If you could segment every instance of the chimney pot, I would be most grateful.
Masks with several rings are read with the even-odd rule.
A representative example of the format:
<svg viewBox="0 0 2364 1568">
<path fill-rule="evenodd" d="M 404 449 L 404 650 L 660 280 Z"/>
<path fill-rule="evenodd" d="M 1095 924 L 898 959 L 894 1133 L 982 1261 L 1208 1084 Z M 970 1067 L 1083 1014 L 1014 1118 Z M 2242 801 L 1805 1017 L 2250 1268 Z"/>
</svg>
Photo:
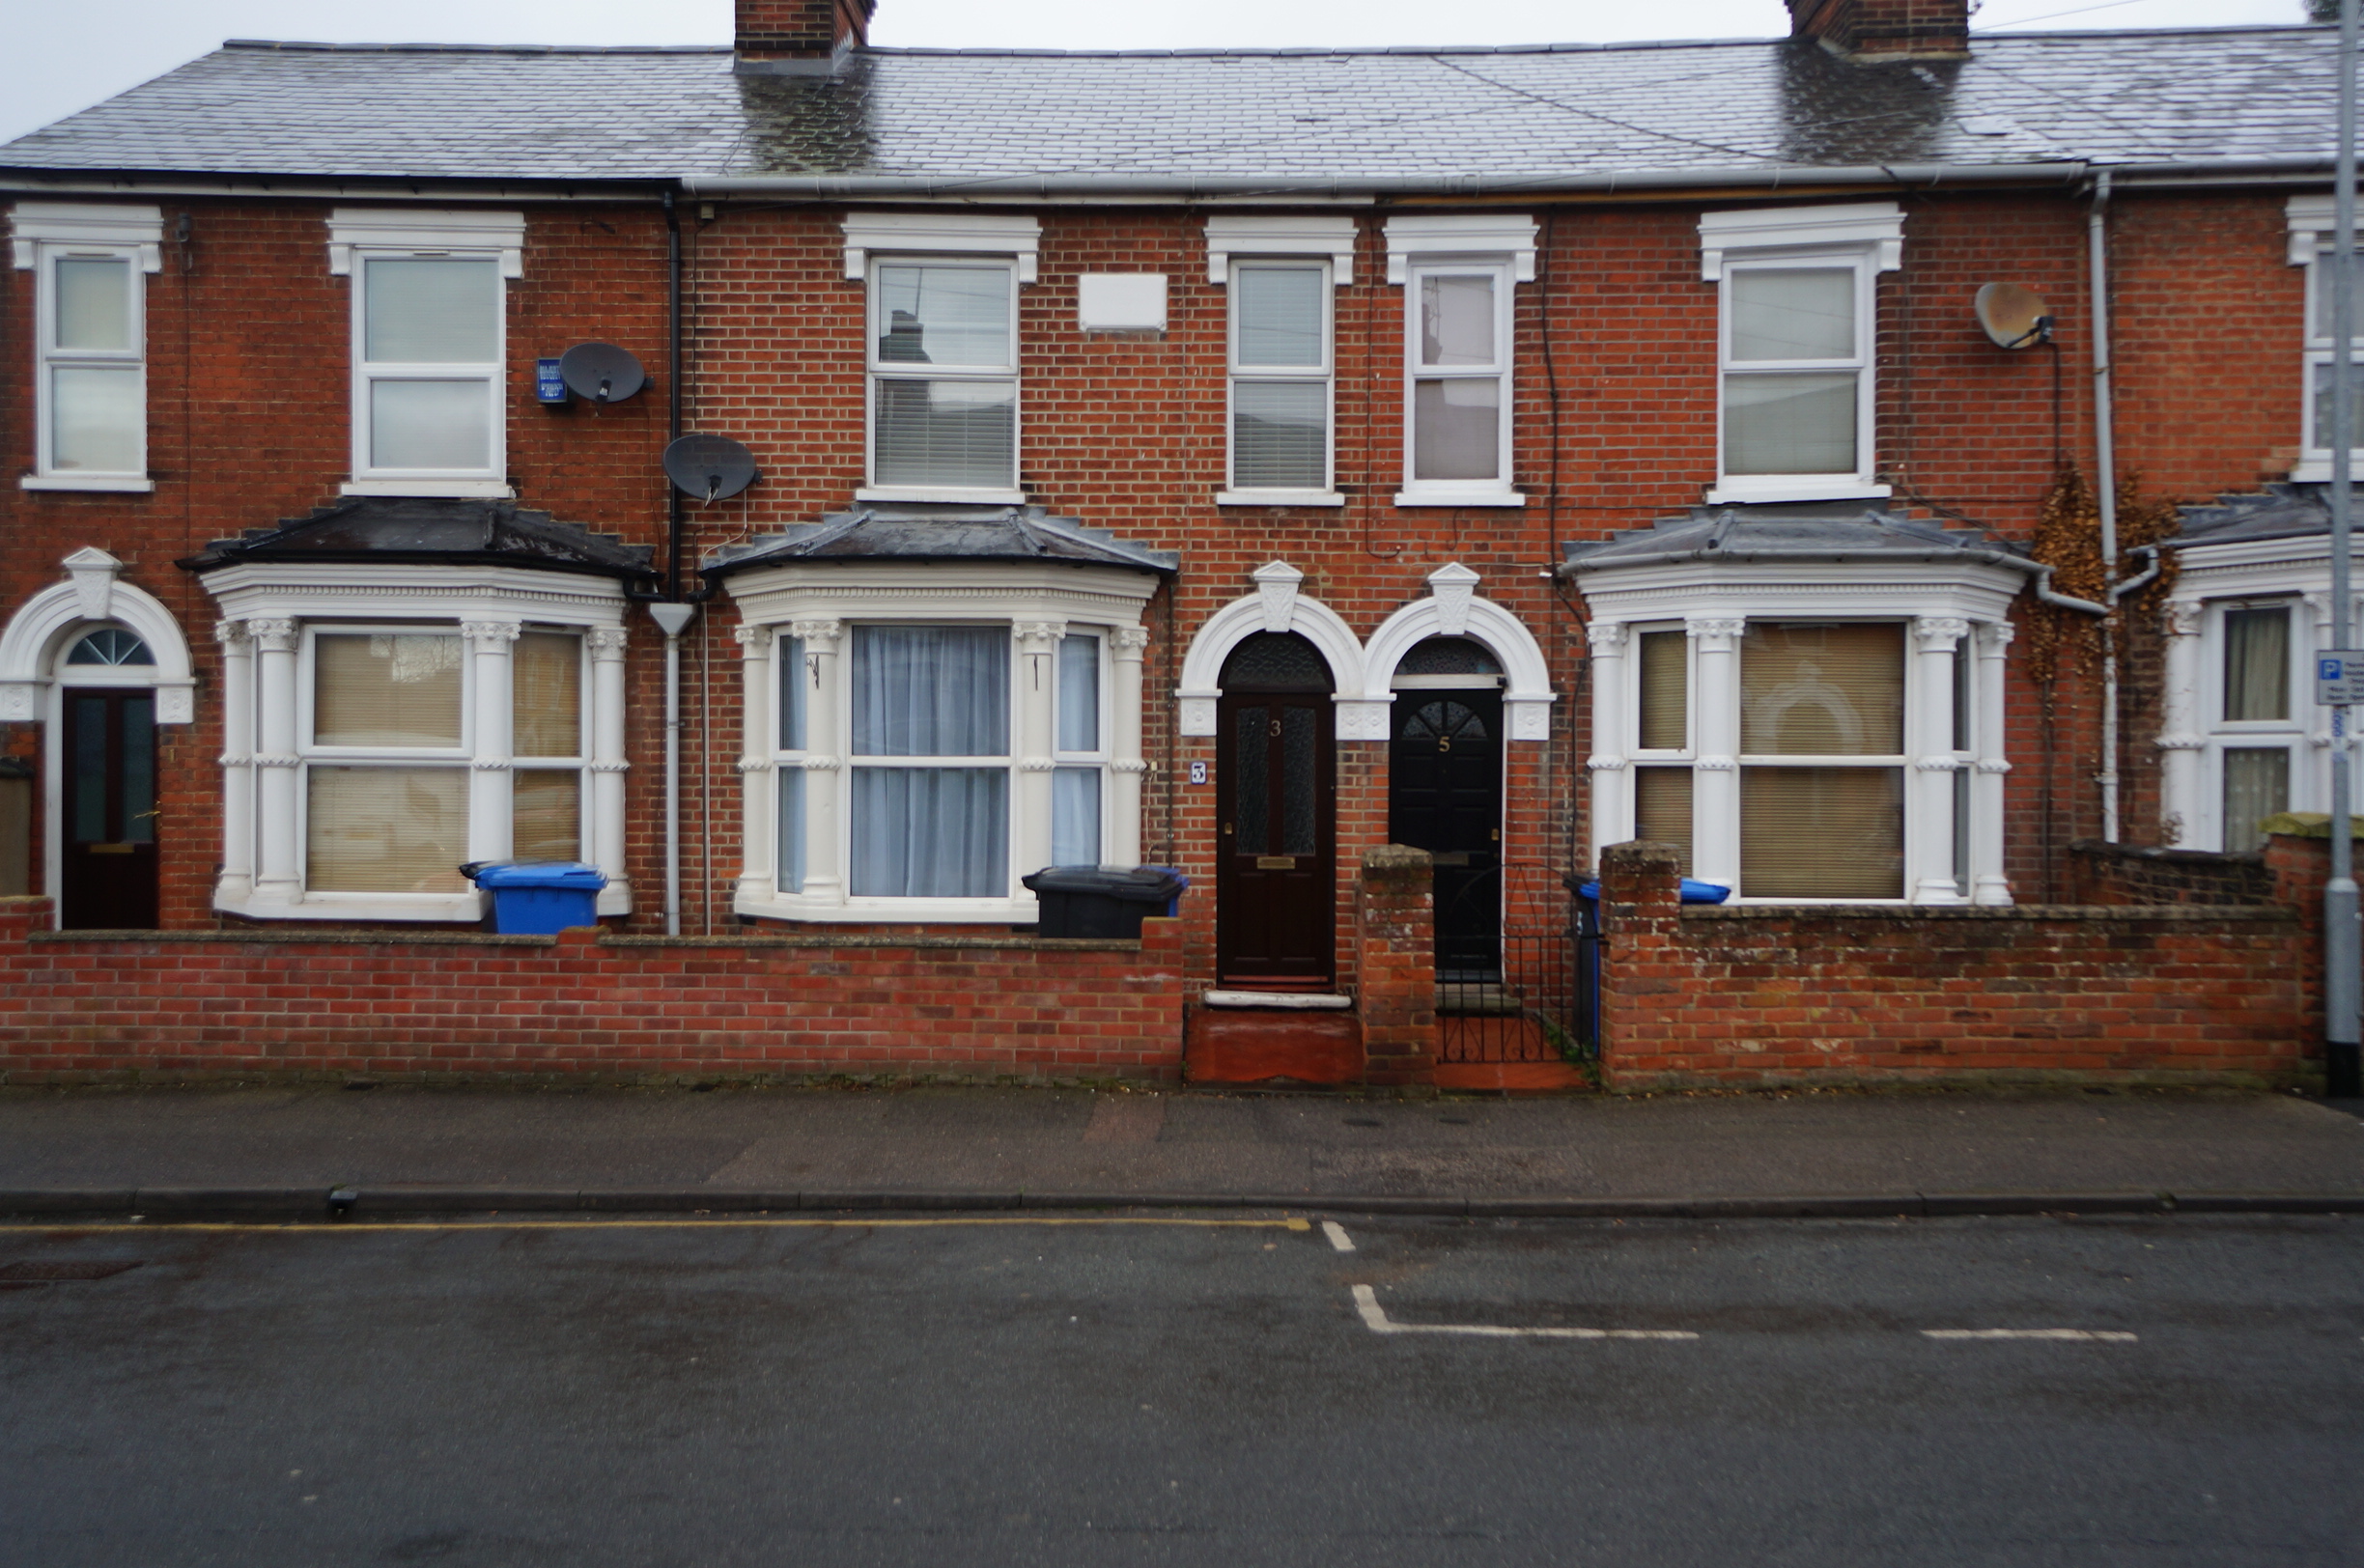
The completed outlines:
<svg viewBox="0 0 2364 1568">
<path fill-rule="evenodd" d="M 1961 59 L 1968 55 L 1969 0 L 1787 0 L 1792 21 L 1792 37 L 1813 39 L 1843 58 L 1864 63 L 1906 59 Z"/>
</svg>

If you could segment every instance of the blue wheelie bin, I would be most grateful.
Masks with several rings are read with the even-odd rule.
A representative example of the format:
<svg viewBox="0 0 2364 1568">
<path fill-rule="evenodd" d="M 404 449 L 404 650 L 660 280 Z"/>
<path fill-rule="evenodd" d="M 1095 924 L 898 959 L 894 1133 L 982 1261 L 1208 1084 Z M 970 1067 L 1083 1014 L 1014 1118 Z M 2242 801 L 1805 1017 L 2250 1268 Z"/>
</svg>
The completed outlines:
<svg viewBox="0 0 2364 1568">
<path fill-rule="evenodd" d="M 1582 1044 L 1597 1050 L 1599 1043 L 1599 973 L 1602 935 L 1599 918 L 1599 882 L 1567 879 L 1565 884 L 1578 895 L 1577 921 L 1579 1007 L 1585 1032 Z M 1684 877 L 1681 881 L 1679 897 L 1682 903 L 1721 904 L 1731 896 L 1731 888 Z"/>
<path fill-rule="evenodd" d="M 499 934 L 555 934 L 570 927 L 597 925 L 596 900 L 607 880 L 598 868 L 581 862 L 548 861 L 470 862 L 460 869 L 493 897 L 493 930 Z"/>
</svg>

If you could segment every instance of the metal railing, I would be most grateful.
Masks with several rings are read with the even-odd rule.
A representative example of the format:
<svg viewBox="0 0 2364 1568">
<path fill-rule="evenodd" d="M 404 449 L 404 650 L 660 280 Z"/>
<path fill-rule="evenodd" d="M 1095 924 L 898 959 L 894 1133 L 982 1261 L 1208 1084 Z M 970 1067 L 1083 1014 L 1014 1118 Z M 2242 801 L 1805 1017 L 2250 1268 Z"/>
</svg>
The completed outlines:
<svg viewBox="0 0 2364 1568">
<path fill-rule="evenodd" d="M 1593 1057 L 1588 976 L 1580 960 L 1580 938 L 1574 929 L 1509 932 L 1483 944 L 1486 951 L 1465 950 L 1452 956 L 1450 967 L 1440 965 L 1435 990 L 1441 1063 L 1504 1063 L 1579 1061 Z"/>
</svg>

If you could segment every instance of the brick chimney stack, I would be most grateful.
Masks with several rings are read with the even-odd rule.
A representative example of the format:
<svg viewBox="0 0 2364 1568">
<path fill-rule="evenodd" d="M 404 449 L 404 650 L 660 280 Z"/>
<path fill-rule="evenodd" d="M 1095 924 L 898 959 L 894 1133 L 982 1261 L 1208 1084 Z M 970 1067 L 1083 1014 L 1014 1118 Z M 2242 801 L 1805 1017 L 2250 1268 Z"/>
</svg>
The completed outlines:
<svg viewBox="0 0 2364 1568">
<path fill-rule="evenodd" d="M 1967 56 L 1969 0 L 1787 0 L 1792 18 L 1792 37 L 1813 38 L 1845 59 L 1862 62 L 1908 59 L 1958 59 Z"/>
<path fill-rule="evenodd" d="M 857 48 L 865 45 L 867 26 L 876 0 L 735 0 L 735 51 L 740 61 L 829 61 L 842 48 Z"/>
</svg>

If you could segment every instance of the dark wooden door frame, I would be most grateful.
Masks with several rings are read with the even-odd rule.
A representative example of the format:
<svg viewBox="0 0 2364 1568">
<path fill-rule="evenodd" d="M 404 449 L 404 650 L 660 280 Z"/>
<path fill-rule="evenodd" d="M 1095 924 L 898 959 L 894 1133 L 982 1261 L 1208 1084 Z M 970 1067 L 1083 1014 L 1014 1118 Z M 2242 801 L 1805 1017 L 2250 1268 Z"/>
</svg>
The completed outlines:
<svg viewBox="0 0 2364 1568">
<path fill-rule="evenodd" d="M 1329 690 L 1226 690 L 1218 703 L 1217 984 L 1228 988 L 1319 993 L 1335 988 L 1337 871 L 1335 703 Z M 1269 741 L 1280 739 L 1290 712 L 1309 715 L 1312 750 L 1311 842 L 1289 844 L 1280 838 L 1282 746 L 1269 743 L 1264 751 L 1269 830 L 1262 845 L 1242 845 L 1239 831 L 1241 728 L 1243 714 L 1259 714 Z"/>
</svg>

